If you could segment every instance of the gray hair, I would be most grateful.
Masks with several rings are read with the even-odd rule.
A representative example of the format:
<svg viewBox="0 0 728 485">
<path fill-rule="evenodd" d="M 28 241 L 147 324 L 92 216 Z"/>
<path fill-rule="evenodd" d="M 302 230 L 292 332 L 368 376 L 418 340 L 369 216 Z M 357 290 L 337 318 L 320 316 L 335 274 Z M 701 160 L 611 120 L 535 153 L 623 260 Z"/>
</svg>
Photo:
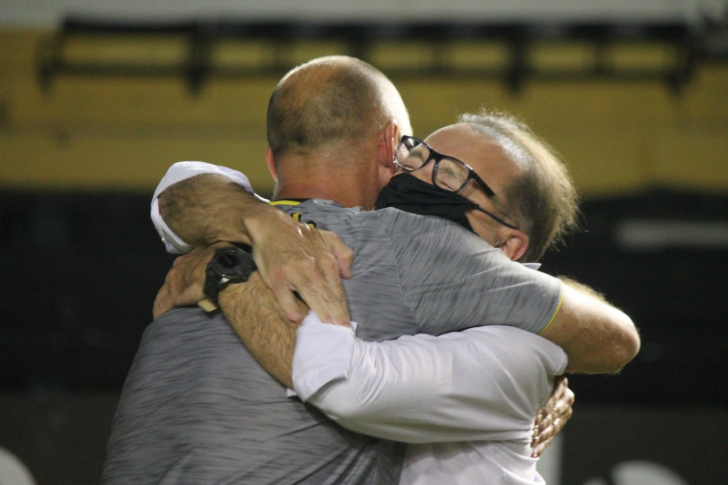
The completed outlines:
<svg viewBox="0 0 728 485">
<path fill-rule="evenodd" d="M 578 226 L 578 195 L 567 169 L 551 147 L 536 135 L 523 123 L 511 116 L 500 113 L 482 110 L 476 114 L 462 114 L 459 118 L 459 122 L 469 125 L 472 129 L 489 137 L 504 150 L 509 157 L 521 170 L 521 175 L 506 188 L 506 205 L 511 214 L 529 238 L 529 246 L 520 261 L 536 261 L 550 248 L 562 243 L 564 235 Z"/>
</svg>

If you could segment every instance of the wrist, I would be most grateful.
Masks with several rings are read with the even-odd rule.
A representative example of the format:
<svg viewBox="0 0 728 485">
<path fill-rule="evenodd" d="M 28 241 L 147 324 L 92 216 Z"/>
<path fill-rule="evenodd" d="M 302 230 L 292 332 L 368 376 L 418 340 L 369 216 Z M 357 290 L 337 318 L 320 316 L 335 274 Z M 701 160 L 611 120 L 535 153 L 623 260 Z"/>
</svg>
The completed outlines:
<svg viewBox="0 0 728 485">
<path fill-rule="evenodd" d="M 198 192 L 205 197 L 199 204 L 202 210 L 203 220 L 202 224 L 207 246 L 222 241 L 230 243 L 251 244 L 251 236 L 246 224 L 248 215 L 268 206 L 249 193 L 244 188 L 233 181 L 218 175 L 210 175 L 209 184 L 205 185 L 206 191 Z"/>
<path fill-rule="evenodd" d="M 243 224 L 246 230 L 250 242 L 249 244 L 255 248 L 265 244 L 273 238 L 279 237 L 281 233 L 288 231 L 298 231 L 298 223 L 286 213 L 279 209 L 266 204 L 257 204 L 257 207 L 246 210 L 243 216 Z"/>
<path fill-rule="evenodd" d="M 246 282 L 249 278 L 252 272 L 257 269 L 250 251 L 236 246 L 227 246 L 216 250 L 212 259 L 207 265 L 205 274 L 204 293 L 213 304 L 218 305 L 218 297 L 220 292 L 230 284 Z"/>
</svg>

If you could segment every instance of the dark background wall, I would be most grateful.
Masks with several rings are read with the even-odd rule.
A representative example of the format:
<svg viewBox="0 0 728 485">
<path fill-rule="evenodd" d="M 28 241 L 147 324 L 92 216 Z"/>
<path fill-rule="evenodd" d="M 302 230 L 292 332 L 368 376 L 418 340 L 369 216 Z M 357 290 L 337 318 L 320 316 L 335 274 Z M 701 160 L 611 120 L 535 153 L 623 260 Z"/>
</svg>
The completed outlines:
<svg viewBox="0 0 728 485">
<path fill-rule="evenodd" d="M 142 333 L 151 318 L 151 304 L 171 262 L 148 218 L 149 193 L 82 193 L 1 191 L 0 196 L 0 311 L 3 315 L 0 336 L 0 444 L 24 461 L 39 484 L 98 482 L 115 403 Z M 577 395 L 576 416 L 565 432 L 562 483 L 581 484 L 594 473 L 608 476 L 611 469 L 627 459 L 651 459 L 671 467 L 692 483 L 722 483 L 704 478 L 728 476 L 717 458 L 726 442 L 728 390 L 720 377 L 727 373 L 728 333 L 725 328 L 728 305 L 725 273 L 728 269 L 728 248 L 725 244 L 703 247 L 673 246 L 636 250 L 619 243 L 619 230 L 626 221 L 698 222 L 721 225 L 728 221 L 728 197 L 657 191 L 636 196 L 591 200 L 583 203 L 584 230 L 568 238 L 566 249 L 545 256 L 543 271 L 569 276 L 597 288 L 633 317 L 642 334 L 642 353 L 618 376 L 571 376 L 570 383 Z M 692 459 L 673 459 L 685 455 Z"/>
<path fill-rule="evenodd" d="M 75 390 L 118 390 L 122 384 L 143 330 L 150 321 L 153 300 L 173 259 L 164 249 L 148 217 L 150 195 L 127 193 L 42 193 L 4 191 L 0 193 L 0 273 L 2 277 L 0 304 L 4 324 L 0 328 L 0 386 L 11 389 L 49 388 Z M 728 242 L 689 246 L 691 241 L 638 249 L 619 243 L 620 230 L 626 222 L 638 220 L 653 223 L 700 222 L 720 228 L 728 222 L 728 197 L 656 191 L 633 196 L 585 201 L 583 229 L 569 237 L 563 250 L 545 255 L 543 271 L 570 276 L 606 294 L 609 300 L 632 316 L 642 334 L 643 348 L 636 360 L 617 377 L 572 377 L 581 402 L 659 405 L 718 405 L 728 403 L 728 387 L 715 384 L 715 376 L 728 373 L 728 334 L 725 330 L 728 301 L 726 274 L 728 270 Z"/>
</svg>

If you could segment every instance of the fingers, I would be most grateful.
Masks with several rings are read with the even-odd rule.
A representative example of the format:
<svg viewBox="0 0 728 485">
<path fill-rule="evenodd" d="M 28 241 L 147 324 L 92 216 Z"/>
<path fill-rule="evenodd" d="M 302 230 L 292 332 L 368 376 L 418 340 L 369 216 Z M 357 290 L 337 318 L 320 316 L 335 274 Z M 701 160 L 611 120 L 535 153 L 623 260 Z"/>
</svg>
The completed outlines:
<svg viewBox="0 0 728 485">
<path fill-rule="evenodd" d="M 311 291 L 307 291 L 302 296 L 311 308 L 315 312 L 321 317 L 322 321 L 342 325 L 349 325 L 350 319 L 347 299 L 341 277 L 347 278 L 351 277 L 351 264 L 353 260 L 353 253 L 349 247 L 345 245 L 337 235 L 328 231 L 313 230 L 313 234 L 317 239 L 319 250 L 315 256 L 316 265 L 319 271 L 311 278 L 313 283 Z M 310 303 L 307 297 L 313 299 Z"/>
<path fill-rule="evenodd" d="M 570 391 L 568 387 L 568 380 L 566 376 L 559 376 L 554 379 L 554 390 L 552 398 L 561 399 L 567 391 Z"/>
<path fill-rule="evenodd" d="M 166 276 L 164 284 L 157 295 L 153 308 L 153 314 L 155 319 L 176 306 L 193 305 L 206 298 L 203 291 L 204 283 L 204 269 L 209 261 L 214 250 L 208 249 L 204 250 L 196 249 L 188 254 L 176 258 L 171 269 Z"/>
<path fill-rule="evenodd" d="M 286 275 L 283 280 L 288 282 L 288 285 L 277 284 L 272 288 L 281 306 L 290 320 L 299 324 L 303 318 L 292 291 L 296 291 L 313 312 L 317 313 L 323 322 L 345 325 L 349 325 L 349 316 L 345 292 L 339 276 L 338 265 L 331 254 L 327 254 L 314 258 L 308 258 L 286 268 Z"/>
<path fill-rule="evenodd" d="M 289 321 L 296 323 L 301 323 L 303 316 L 300 311 L 294 294 L 289 286 L 284 284 L 277 284 L 271 288 L 278 302 Z"/>
<path fill-rule="evenodd" d="M 336 234 L 327 231 L 323 231 L 330 239 L 331 250 L 336 260 L 340 276 L 343 278 L 347 279 L 351 278 L 351 266 L 353 261 L 354 253 Z"/>
<path fill-rule="evenodd" d="M 159 291 L 155 300 L 153 308 L 153 316 L 155 320 L 171 309 L 173 305 L 169 297 L 169 293 L 165 284 Z"/>
<path fill-rule="evenodd" d="M 326 232 L 324 237 L 328 238 L 331 244 L 331 253 L 322 252 L 316 260 L 316 264 L 319 270 L 319 274 L 312 278 L 312 291 L 306 291 L 300 295 L 322 319 L 322 321 L 341 325 L 349 325 L 349 317 L 348 304 L 341 276 L 350 277 L 350 267 L 353 257 L 353 253 L 335 234 Z"/>
<path fill-rule="evenodd" d="M 534 447 L 534 452 L 533 450 L 532 457 L 535 458 L 539 458 L 543 453 L 551 444 L 554 438 L 553 435 L 552 437 L 548 439 L 542 443 Z"/>
<path fill-rule="evenodd" d="M 549 419 L 549 424 L 545 425 L 543 424 L 534 430 L 534 436 L 532 442 L 532 446 L 533 450 L 532 457 L 536 458 L 540 456 L 543 452 L 552 442 L 556 434 L 554 430 L 552 419 Z"/>
<path fill-rule="evenodd" d="M 551 408 L 558 402 L 562 399 L 565 393 L 568 389 L 568 379 L 564 376 L 559 376 L 554 379 L 554 387 L 549 399 L 544 407 Z"/>
<path fill-rule="evenodd" d="M 295 292 L 324 322 L 349 325 L 349 315 L 347 301 L 341 277 L 350 277 L 353 253 L 336 235 L 327 231 L 320 231 L 303 224 L 295 223 L 294 229 L 285 227 L 275 234 L 263 234 L 254 240 L 254 257 L 263 280 L 273 291 L 280 305 L 290 321 L 300 323 L 303 317 L 296 301 Z"/>
<path fill-rule="evenodd" d="M 537 438 L 535 437 L 532 443 L 533 450 L 532 457 L 537 458 L 551 445 L 557 435 L 563 428 L 566 422 L 566 419 L 554 418 L 552 422 L 541 430 Z"/>
<path fill-rule="evenodd" d="M 532 446 L 534 450 L 532 457 L 538 457 L 551 444 L 555 436 L 562 430 L 566 423 L 571 417 L 573 413 L 573 406 L 575 399 L 574 393 L 568 387 L 568 380 L 563 376 L 555 380 L 554 388 L 551 396 L 545 405 L 539 411 L 536 417 L 533 433 Z"/>
<path fill-rule="evenodd" d="M 160 289 L 155 299 L 153 307 L 153 318 L 156 319 L 174 307 L 173 299 L 170 290 L 171 278 L 170 274 L 173 273 L 177 264 L 176 258 L 172 268 L 165 277 L 165 281 L 163 285 Z"/>
<path fill-rule="evenodd" d="M 311 285 L 300 291 L 301 296 L 310 308 L 313 311 L 318 315 L 323 322 L 340 325 L 349 325 L 350 320 L 345 293 L 342 287 L 337 290 L 328 287 L 326 291 L 320 291 L 316 285 Z"/>
</svg>

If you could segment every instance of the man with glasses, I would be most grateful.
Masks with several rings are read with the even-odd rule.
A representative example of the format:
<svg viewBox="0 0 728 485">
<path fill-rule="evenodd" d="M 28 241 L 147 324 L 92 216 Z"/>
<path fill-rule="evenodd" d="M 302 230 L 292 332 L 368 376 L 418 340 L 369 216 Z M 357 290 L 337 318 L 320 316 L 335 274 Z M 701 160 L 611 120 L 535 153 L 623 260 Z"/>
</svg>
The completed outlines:
<svg viewBox="0 0 728 485">
<path fill-rule="evenodd" d="M 541 483 L 529 444 L 529 430 L 537 409 L 548 393 L 550 380 L 563 372 L 566 364 L 562 350 L 543 339 L 511 327 L 480 327 L 435 338 L 427 335 L 405 336 L 393 342 L 365 342 L 343 327 L 319 324 L 314 314 L 308 316 L 298 334 L 293 369 L 293 385 L 302 399 L 316 406 L 345 427 L 362 433 L 409 442 L 400 484 L 479 483 Z M 504 232 L 519 231 L 508 214 L 519 210 L 497 200 L 495 191 L 479 176 L 474 167 L 486 176 L 493 167 L 482 156 L 487 153 L 495 165 L 499 154 L 487 145 L 479 149 L 480 157 L 471 158 L 475 152 L 453 148 L 474 166 L 435 150 L 423 141 L 405 135 L 396 153 L 395 163 L 404 173 L 394 177 L 388 186 L 397 195 L 383 195 L 377 204 L 428 214 L 435 206 L 440 217 L 460 222 L 465 228 L 494 243 L 501 226 Z M 525 127 L 502 115 L 463 115 L 466 122 L 439 130 L 428 138 L 435 146 L 474 145 L 487 132 L 496 137 L 495 128 L 517 145 L 527 139 L 539 143 Z M 483 217 L 464 218 L 451 209 L 455 206 L 482 213 Z M 511 258 L 518 257 L 525 248 L 504 248 Z M 336 373 L 338 361 L 350 362 L 345 372 Z M 544 166 L 560 172 L 564 167 L 544 161 Z M 416 372 L 407 371 L 407 363 L 416 363 Z M 481 406 L 468 408 L 467 401 L 477 401 Z M 312 371 L 326 375 L 327 379 L 316 379 Z M 541 251 L 535 248 L 530 257 Z"/>
<path fill-rule="evenodd" d="M 352 314 L 358 321 L 357 335 L 374 341 L 423 332 L 438 334 L 484 323 L 503 323 L 541 332 L 562 344 L 575 366 L 584 371 L 613 371 L 629 360 L 636 349 L 634 330 L 626 316 L 561 286 L 557 281 L 509 262 L 501 252 L 446 221 L 392 210 L 369 212 L 343 207 L 355 205 L 373 207 L 378 189 L 391 178 L 398 130 L 393 118 L 370 107 L 398 106 L 389 82 L 370 68 L 351 61 L 325 60 L 307 64 L 285 77 L 274 92 L 269 109 L 269 150 L 266 158 L 277 182 L 277 197 L 288 212 L 323 229 L 335 229 L 356 254 L 346 285 Z M 135 473 L 136 484 L 162 471 L 166 477 L 195 476 L 201 481 L 245 479 L 251 481 L 324 483 L 329 480 L 348 483 L 365 477 L 366 482 L 395 483 L 403 449 L 396 444 L 367 438 L 335 426 L 310 407 L 281 397 L 281 390 L 242 347 L 234 347 L 226 321 L 218 316 L 206 317 L 195 309 L 175 309 L 154 322 L 145 334 L 117 411 L 105 477 Z M 250 285 L 231 285 L 219 290 L 219 305 L 256 357 L 278 359 L 277 338 L 286 339 L 286 331 L 270 336 L 283 321 L 255 272 Z M 206 184 L 212 180 L 215 188 L 208 196 L 236 210 L 244 191 L 216 179 L 196 177 L 189 182 Z M 238 239 L 198 234 L 202 241 L 221 239 L 250 243 L 260 253 L 243 216 Z M 203 209 L 200 227 L 218 231 L 218 221 Z M 599 348 L 607 335 L 615 345 L 606 352 Z M 171 409 L 155 407 L 159 402 L 175 402 Z M 245 286 L 247 303 L 236 301 Z M 143 440 L 135 439 L 133 430 L 143 429 Z M 355 105 L 350 117 L 341 105 Z M 184 226 L 172 225 L 184 240 Z M 172 431 L 164 423 L 178 423 Z M 325 109 L 334 101 L 338 109 Z M 289 134 L 302 129 L 301 137 Z M 407 120 L 400 111 L 396 119 Z M 318 117 L 322 124 L 309 124 Z M 321 199 L 296 200 L 313 196 Z"/>
</svg>

